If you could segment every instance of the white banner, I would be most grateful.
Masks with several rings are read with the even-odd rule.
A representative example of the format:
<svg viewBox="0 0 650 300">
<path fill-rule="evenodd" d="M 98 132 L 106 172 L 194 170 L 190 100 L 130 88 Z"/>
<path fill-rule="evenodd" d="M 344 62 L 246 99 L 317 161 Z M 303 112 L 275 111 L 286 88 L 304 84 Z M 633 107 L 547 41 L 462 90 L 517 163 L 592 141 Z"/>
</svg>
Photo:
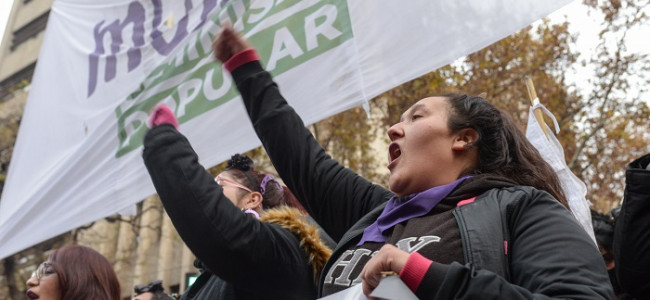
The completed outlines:
<svg viewBox="0 0 650 300">
<path fill-rule="evenodd" d="M 172 107 L 179 118 L 181 131 L 188 136 L 205 166 L 212 166 L 228 158 L 231 154 L 252 149 L 260 144 L 252 128 L 230 77 L 211 57 L 210 43 L 223 21 L 228 21 L 257 47 L 267 69 L 272 71 L 284 94 L 308 124 L 358 105 L 395 86 L 422 75 L 499 40 L 570 2 L 566 0 L 457 0 L 362 1 L 328 0 L 277 1 L 267 0 L 144 0 L 140 1 L 122 0 L 56 0 L 52 10 L 0 204 L 0 259 L 46 239 L 127 208 L 155 192 L 141 159 L 141 146 L 148 112 L 161 101 Z"/>
</svg>

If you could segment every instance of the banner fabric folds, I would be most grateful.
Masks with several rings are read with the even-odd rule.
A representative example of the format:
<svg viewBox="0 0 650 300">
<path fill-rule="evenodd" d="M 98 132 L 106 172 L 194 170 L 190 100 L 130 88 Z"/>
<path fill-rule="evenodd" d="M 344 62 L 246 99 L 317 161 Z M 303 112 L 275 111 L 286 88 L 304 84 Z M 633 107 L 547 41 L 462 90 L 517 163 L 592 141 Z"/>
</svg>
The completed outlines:
<svg viewBox="0 0 650 300">
<path fill-rule="evenodd" d="M 266 69 L 272 72 L 289 102 L 308 124 L 356 106 L 367 104 L 367 100 L 391 88 L 448 64 L 458 58 L 478 50 L 522 28 L 567 4 L 571 0 L 461 0 L 363 1 L 327 0 L 277 1 L 267 0 L 133 0 L 97 0 L 93 1 L 55 0 L 53 5 L 0 204 L 0 259 L 44 240 L 125 209 L 155 192 L 141 159 L 141 149 L 148 113 L 157 103 L 165 103 L 173 109 L 180 122 L 179 130 L 188 137 L 206 167 L 215 165 L 237 152 L 247 151 L 259 145 L 230 76 L 211 56 L 211 42 L 223 22 L 229 22 L 257 48 Z"/>
</svg>

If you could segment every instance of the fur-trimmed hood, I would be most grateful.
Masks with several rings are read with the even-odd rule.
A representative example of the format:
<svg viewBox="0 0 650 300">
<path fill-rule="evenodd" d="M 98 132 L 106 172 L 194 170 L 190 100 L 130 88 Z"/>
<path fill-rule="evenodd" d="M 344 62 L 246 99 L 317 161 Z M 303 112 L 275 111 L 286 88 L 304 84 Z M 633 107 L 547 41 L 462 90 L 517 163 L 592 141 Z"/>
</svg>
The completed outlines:
<svg viewBox="0 0 650 300">
<path fill-rule="evenodd" d="M 306 216 L 301 213 L 298 209 L 286 206 L 264 210 L 260 217 L 260 221 L 276 224 L 290 231 L 298 236 L 301 247 L 305 250 L 309 257 L 309 262 L 312 266 L 314 277 L 314 281 L 318 284 L 321 272 L 325 264 L 332 254 L 332 250 L 325 245 L 321 239 L 318 230 L 316 226 L 311 224 L 306 220 Z"/>
</svg>

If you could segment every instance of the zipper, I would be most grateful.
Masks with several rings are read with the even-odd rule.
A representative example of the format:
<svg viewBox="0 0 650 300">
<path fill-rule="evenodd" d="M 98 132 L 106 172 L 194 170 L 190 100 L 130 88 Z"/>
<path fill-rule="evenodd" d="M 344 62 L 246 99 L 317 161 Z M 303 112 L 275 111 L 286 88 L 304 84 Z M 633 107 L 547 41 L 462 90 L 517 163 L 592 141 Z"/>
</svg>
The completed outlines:
<svg viewBox="0 0 650 300">
<path fill-rule="evenodd" d="M 510 281 L 509 257 L 510 251 L 509 247 L 511 246 L 510 241 L 508 220 L 508 216 L 510 215 L 509 209 L 507 206 L 505 210 L 505 214 L 501 212 L 501 219 L 502 225 L 501 223 L 503 239 L 504 253 L 504 258 L 502 261 L 502 267 L 506 280 Z M 504 210 L 498 209 L 503 212 Z M 501 205 L 501 203 L 498 204 Z"/>
</svg>

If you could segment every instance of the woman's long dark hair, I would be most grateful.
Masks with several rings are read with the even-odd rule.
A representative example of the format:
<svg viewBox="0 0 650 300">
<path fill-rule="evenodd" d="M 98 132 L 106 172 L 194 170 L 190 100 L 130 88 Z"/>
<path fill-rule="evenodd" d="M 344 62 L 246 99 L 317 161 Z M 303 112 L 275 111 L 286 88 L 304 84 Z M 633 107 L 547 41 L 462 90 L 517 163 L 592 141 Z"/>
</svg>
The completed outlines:
<svg viewBox="0 0 650 300">
<path fill-rule="evenodd" d="M 479 136 L 474 145 L 478 149 L 479 161 L 473 170 L 467 170 L 470 174 L 490 174 L 507 178 L 520 185 L 532 186 L 538 189 L 547 191 L 568 209 L 569 207 L 558 177 L 552 168 L 541 156 L 537 150 L 528 140 L 523 133 L 517 126 L 511 116 L 489 103 L 481 97 L 453 93 L 444 95 L 451 105 L 448 123 L 449 128 L 453 132 L 466 128 L 471 128 L 477 131 Z"/>
<path fill-rule="evenodd" d="M 87 299 L 110 300 L 120 300 L 121 292 L 119 282 L 112 266 L 108 260 L 99 253 L 92 249 L 84 246 L 74 245 L 67 245 L 55 250 L 50 254 L 49 259 L 52 267 L 58 276 L 61 295 L 61 299 Z"/>
</svg>

